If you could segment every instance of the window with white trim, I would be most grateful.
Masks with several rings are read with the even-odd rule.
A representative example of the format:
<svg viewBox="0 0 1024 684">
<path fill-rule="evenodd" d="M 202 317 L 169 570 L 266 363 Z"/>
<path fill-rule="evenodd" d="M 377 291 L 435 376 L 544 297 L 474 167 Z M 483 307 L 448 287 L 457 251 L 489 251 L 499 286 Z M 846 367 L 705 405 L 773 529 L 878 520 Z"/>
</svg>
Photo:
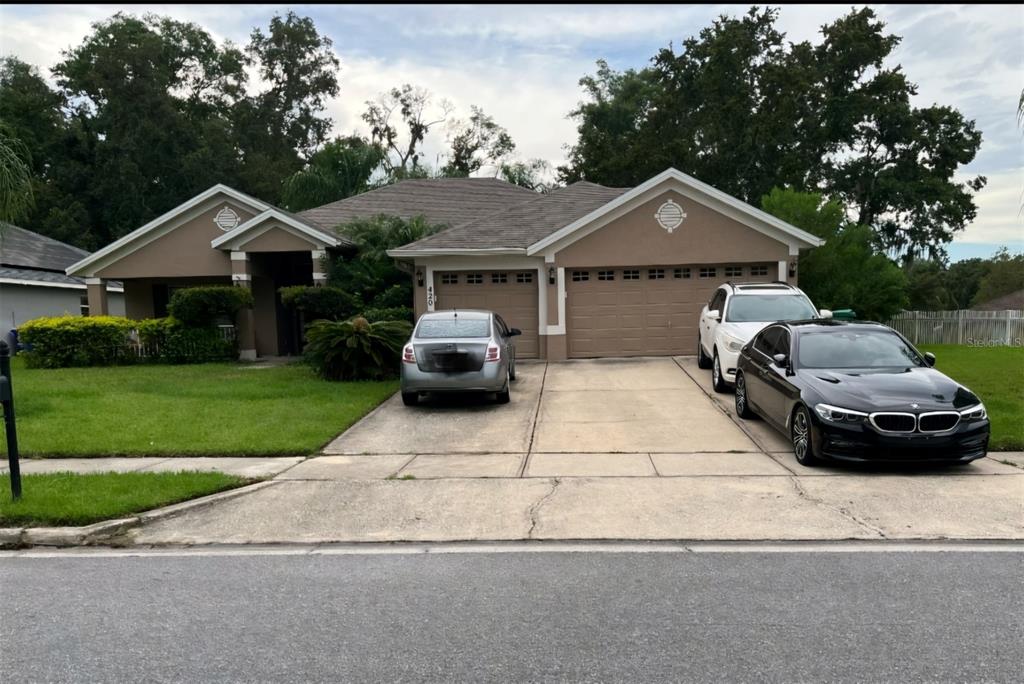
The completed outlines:
<svg viewBox="0 0 1024 684">
<path fill-rule="evenodd" d="M 88 317 L 89 315 L 90 309 L 87 295 L 80 295 L 80 315 L 84 317 Z"/>
<path fill-rule="evenodd" d="M 664 269 L 657 268 L 659 269 L 648 269 L 648 279 L 665 279 L 665 273 Z"/>
<path fill-rule="evenodd" d="M 491 275 L 491 282 L 495 284 L 502 284 L 508 282 L 508 274 L 501 272 L 493 272 Z"/>
<path fill-rule="evenodd" d="M 725 272 L 725 277 L 729 278 L 732 277 L 742 277 L 743 273 L 743 269 L 742 266 L 726 266 L 724 270 Z"/>
<path fill-rule="evenodd" d="M 458 284 L 458 273 L 441 273 L 441 284 Z"/>
<path fill-rule="evenodd" d="M 623 280 L 640 280 L 640 273 L 638 269 L 627 269 L 623 271 Z"/>
<path fill-rule="evenodd" d="M 597 280 L 602 281 L 611 281 L 615 279 L 614 271 L 608 270 L 604 271 L 597 271 Z"/>
<path fill-rule="evenodd" d="M 571 276 L 572 281 L 577 282 L 589 281 L 589 271 L 572 271 Z"/>
<path fill-rule="evenodd" d="M 689 279 L 691 276 L 691 272 L 690 268 L 675 268 L 673 271 L 673 276 L 677 279 Z"/>
<path fill-rule="evenodd" d="M 520 284 L 527 284 L 533 282 L 533 272 L 521 272 L 516 274 L 516 282 Z"/>
<path fill-rule="evenodd" d="M 466 276 L 466 284 L 483 284 L 483 275 L 480 273 L 467 273 Z"/>
<path fill-rule="evenodd" d="M 703 267 L 699 269 L 699 278 L 704 279 L 712 278 L 716 277 L 717 273 L 717 269 L 714 267 Z"/>
<path fill-rule="evenodd" d="M 764 265 L 756 265 L 751 267 L 750 276 L 768 276 L 768 267 Z"/>
</svg>

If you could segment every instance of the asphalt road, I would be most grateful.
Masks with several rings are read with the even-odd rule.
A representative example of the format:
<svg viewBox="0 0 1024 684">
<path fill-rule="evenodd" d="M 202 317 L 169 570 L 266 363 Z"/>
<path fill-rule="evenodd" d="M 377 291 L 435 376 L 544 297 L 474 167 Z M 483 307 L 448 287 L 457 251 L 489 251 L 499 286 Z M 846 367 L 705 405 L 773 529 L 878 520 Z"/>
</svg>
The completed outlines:
<svg viewBox="0 0 1024 684">
<path fill-rule="evenodd" d="M 32 557 L 0 556 L 0 681 L 633 681 L 1019 681 L 1024 660 L 1024 552 L 691 553 L 472 553 L 98 557 L 63 555 Z"/>
</svg>

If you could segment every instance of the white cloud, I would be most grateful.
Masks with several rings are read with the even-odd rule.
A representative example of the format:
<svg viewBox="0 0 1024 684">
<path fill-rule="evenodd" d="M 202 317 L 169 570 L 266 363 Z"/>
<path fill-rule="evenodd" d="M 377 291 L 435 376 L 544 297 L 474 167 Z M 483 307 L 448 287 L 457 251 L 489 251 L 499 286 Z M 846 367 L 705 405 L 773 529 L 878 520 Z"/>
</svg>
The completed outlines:
<svg viewBox="0 0 1024 684">
<path fill-rule="evenodd" d="M 1004 243 L 1024 241 L 1024 166 L 1011 170 L 989 174 L 987 185 L 975 197 L 978 212 L 975 221 L 955 238 L 954 242 L 977 243 Z M 964 175 L 960 180 L 967 180 Z"/>
</svg>

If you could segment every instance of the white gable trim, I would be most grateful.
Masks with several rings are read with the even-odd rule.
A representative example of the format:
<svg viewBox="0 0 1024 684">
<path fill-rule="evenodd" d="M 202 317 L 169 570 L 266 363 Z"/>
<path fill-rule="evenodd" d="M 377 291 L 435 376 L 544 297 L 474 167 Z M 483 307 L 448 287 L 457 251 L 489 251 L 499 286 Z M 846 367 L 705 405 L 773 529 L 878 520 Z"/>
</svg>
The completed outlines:
<svg viewBox="0 0 1024 684">
<path fill-rule="evenodd" d="M 274 208 L 269 208 L 223 235 L 218 237 L 211 241 L 211 248 L 240 250 L 240 245 L 253 239 L 275 227 L 281 228 L 297 236 L 309 239 L 315 243 L 319 248 L 340 246 L 341 242 L 339 237 L 311 227 Z"/>
<path fill-rule="evenodd" d="M 0 285 L 13 285 L 31 287 L 44 287 L 70 289 L 87 290 L 87 285 L 83 283 L 70 283 L 42 281 L 12 278 L 0 277 Z M 123 293 L 123 287 L 108 286 L 107 291 L 111 293 Z"/>
<path fill-rule="evenodd" d="M 527 255 L 553 252 L 581 238 L 662 192 L 671 189 L 688 198 L 723 214 L 753 229 L 789 245 L 791 250 L 822 245 L 824 241 L 811 234 L 753 207 L 748 204 L 673 168 L 670 168 L 527 248 Z"/>
<path fill-rule="evenodd" d="M 198 207 L 220 194 L 222 194 L 253 211 L 265 211 L 269 205 L 222 184 L 217 184 L 150 222 L 65 269 L 66 274 L 76 276 L 90 276 L 96 271 L 148 244 L 152 240 L 140 241 L 140 239 L 164 227 L 170 222 Z M 185 222 L 180 220 L 174 227 Z"/>
</svg>

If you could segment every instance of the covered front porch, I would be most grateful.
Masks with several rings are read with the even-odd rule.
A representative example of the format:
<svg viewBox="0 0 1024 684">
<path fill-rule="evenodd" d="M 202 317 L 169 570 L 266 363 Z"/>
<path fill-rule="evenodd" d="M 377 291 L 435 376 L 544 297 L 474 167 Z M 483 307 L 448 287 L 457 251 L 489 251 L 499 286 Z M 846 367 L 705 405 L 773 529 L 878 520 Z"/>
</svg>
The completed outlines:
<svg viewBox="0 0 1024 684">
<path fill-rule="evenodd" d="M 68 269 L 86 279 L 91 315 L 109 315 L 107 283 L 115 279 L 124 283 L 127 317 L 133 319 L 158 318 L 168 315 L 168 305 L 175 290 L 203 285 L 231 285 L 251 290 L 255 304 L 239 313 L 236 320 L 222 323 L 234 326 L 241 359 L 301 354 L 301 329 L 297 314 L 283 305 L 279 289 L 290 286 L 319 286 L 325 283 L 328 251 L 344 247 L 344 240 L 296 217 L 223 186 L 217 186 Z"/>
</svg>

